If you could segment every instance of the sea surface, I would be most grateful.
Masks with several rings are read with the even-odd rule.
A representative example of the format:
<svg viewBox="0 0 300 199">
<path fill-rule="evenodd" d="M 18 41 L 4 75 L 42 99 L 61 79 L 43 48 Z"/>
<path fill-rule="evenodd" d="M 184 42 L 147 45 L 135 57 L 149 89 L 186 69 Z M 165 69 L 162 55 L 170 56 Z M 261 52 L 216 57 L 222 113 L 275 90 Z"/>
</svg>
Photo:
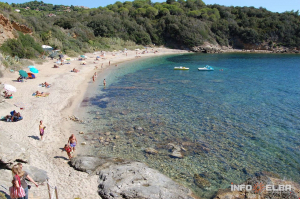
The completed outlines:
<svg viewBox="0 0 300 199">
<path fill-rule="evenodd" d="M 243 182 L 257 173 L 266 171 L 278 174 L 281 178 L 300 182 L 300 56 L 283 54 L 185 54 L 142 59 L 119 65 L 106 78 L 107 85 L 103 88 L 101 79 L 90 88 L 89 93 L 79 107 L 80 116 L 89 123 L 75 127 L 79 130 L 84 129 L 85 134 L 81 139 L 88 141 L 87 153 L 95 155 L 103 155 L 141 161 L 158 170 L 178 182 L 190 188 L 199 196 L 203 198 L 211 198 L 218 190 L 230 187 L 231 183 L 237 184 Z M 180 159 L 171 157 L 169 142 L 182 147 L 184 158 Z M 213 67 L 215 71 L 198 71 L 197 68 L 209 65 Z M 145 148 L 152 148 L 157 150 L 159 154 L 153 155 L 145 153 Z M 190 67 L 188 71 L 173 70 L 175 66 L 181 66 Z"/>
</svg>

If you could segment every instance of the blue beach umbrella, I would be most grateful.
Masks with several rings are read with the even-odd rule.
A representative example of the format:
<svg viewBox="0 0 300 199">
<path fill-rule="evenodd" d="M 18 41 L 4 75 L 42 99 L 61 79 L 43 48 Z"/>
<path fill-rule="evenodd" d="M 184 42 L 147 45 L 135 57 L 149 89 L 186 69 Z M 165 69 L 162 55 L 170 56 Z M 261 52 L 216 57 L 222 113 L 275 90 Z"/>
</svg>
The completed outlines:
<svg viewBox="0 0 300 199">
<path fill-rule="evenodd" d="M 29 66 L 27 67 L 29 68 L 35 68 L 35 66 L 31 65 Z"/>
<path fill-rule="evenodd" d="M 19 70 L 20 77 L 21 76 L 25 78 L 29 77 L 28 76 L 27 72 L 23 70 Z"/>
<path fill-rule="evenodd" d="M 80 57 L 85 58 L 85 55 L 81 55 Z"/>
<path fill-rule="evenodd" d="M 33 73 L 39 73 L 38 69 L 34 68 L 30 68 L 30 71 Z"/>
</svg>

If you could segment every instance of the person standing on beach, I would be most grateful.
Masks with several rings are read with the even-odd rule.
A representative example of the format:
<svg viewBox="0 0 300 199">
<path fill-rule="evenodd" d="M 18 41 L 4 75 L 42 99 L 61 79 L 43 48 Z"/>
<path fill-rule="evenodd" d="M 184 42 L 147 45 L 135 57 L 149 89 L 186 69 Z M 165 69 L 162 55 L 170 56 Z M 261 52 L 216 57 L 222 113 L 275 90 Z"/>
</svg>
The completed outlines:
<svg viewBox="0 0 300 199">
<path fill-rule="evenodd" d="M 106 82 L 104 78 L 103 83 L 103 85 L 106 86 Z"/>
<path fill-rule="evenodd" d="M 109 62 L 109 67 L 110 65 L 110 60 Z"/>
<path fill-rule="evenodd" d="M 77 140 L 74 134 L 72 134 L 69 138 L 68 142 L 70 145 L 73 151 L 75 151 L 75 147 L 77 142 Z"/>
<path fill-rule="evenodd" d="M 20 179 L 21 185 L 23 188 L 25 192 L 26 196 L 25 195 L 24 199 L 28 199 L 28 191 L 29 187 L 25 180 L 26 179 L 27 179 L 34 184 L 35 184 L 36 187 L 38 187 L 38 184 L 29 176 L 27 172 L 22 170 L 23 167 L 21 163 L 17 163 L 19 164 L 13 166 L 12 170 L 13 176 L 14 174 L 13 180 L 15 181 L 19 181 Z"/>
<path fill-rule="evenodd" d="M 42 120 L 40 121 L 39 130 L 41 138 L 42 141 L 43 139 L 44 133 L 44 129 L 47 128 L 43 125 L 43 121 Z"/>
</svg>

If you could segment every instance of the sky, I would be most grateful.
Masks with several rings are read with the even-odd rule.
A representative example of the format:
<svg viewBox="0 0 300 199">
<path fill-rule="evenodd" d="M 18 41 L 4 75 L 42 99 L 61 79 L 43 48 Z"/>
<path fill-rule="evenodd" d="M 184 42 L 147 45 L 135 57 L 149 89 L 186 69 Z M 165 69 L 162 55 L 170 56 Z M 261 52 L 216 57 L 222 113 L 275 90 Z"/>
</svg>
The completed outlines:
<svg viewBox="0 0 300 199">
<path fill-rule="evenodd" d="M 250 7 L 248 6 L 253 6 L 257 8 L 261 7 L 265 8 L 270 11 L 274 12 L 278 12 L 280 13 L 282 12 L 294 10 L 295 11 L 299 10 L 300 12 L 300 0 L 204 0 L 202 1 L 206 4 L 216 4 L 228 6 L 245 6 Z M 78 0 L 63 0 L 65 1 L 57 0 L 43 0 L 46 3 L 50 3 L 58 5 L 78 5 L 93 8 L 101 6 L 103 7 L 110 4 L 114 4 L 117 0 L 101 0 L 97 1 L 93 0 L 84 0 L 86 1 Z M 32 0 L 8 0 L 3 2 L 8 2 L 9 4 L 14 3 L 22 3 L 27 2 Z M 166 0 L 152 0 L 152 2 L 166 2 Z M 126 0 L 118 0 L 122 2 L 128 1 Z"/>
</svg>

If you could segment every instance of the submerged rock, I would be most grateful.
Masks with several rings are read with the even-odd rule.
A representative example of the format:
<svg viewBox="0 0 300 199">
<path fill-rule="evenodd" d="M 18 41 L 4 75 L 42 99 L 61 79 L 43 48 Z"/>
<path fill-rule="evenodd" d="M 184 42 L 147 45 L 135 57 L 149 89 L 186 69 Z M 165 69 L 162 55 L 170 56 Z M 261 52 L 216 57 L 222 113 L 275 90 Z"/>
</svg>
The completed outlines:
<svg viewBox="0 0 300 199">
<path fill-rule="evenodd" d="M 175 158 L 180 158 L 180 159 L 184 157 L 184 156 L 181 151 L 182 151 L 182 147 L 179 146 L 172 143 L 168 143 L 168 145 L 167 145 L 169 149 L 172 153 L 171 152 L 170 157 Z"/>
<path fill-rule="evenodd" d="M 158 151 L 152 148 L 146 148 L 145 151 L 146 153 L 154 155 L 158 153 Z"/>
<path fill-rule="evenodd" d="M 200 174 L 195 174 L 194 177 L 194 181 L 197 186 L 201 188 L 204 188 L 210 186 L 210 182 L 204 178 L 199 175 Z"/>
</svg>

